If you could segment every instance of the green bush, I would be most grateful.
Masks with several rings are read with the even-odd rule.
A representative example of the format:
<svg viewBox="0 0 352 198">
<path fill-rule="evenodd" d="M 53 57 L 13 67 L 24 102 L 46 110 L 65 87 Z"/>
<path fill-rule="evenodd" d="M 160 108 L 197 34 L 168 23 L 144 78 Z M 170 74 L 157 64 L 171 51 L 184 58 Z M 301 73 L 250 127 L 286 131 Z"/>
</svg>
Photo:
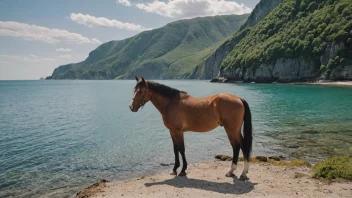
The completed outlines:
<svg viewBox="0 0 352 198">
<path fill-rule="evenodd" d="M 323 161 L 316 164 L 313 169 L 314 173 L 315 178 L 325 178 L 330 180 L 340 178 L 348 180 L 352 180 L 352 156 L 341 156 L 339 157 L 335 157 L 329 158 Z"/>
</svg>

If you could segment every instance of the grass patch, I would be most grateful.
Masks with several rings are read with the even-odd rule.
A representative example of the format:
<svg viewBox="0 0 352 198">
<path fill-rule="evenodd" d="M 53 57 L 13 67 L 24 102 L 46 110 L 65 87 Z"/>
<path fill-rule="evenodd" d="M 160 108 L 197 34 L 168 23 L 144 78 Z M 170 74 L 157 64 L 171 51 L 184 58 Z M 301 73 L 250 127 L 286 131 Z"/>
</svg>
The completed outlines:
<svg viewBox="0 0 352 198">
<path fill-rule="evenodd" d="M 313 169 L 314 173 L 314 177 L 319 178 L 325 178 L 329 180 L 334 179 L 340 178 L 348 180 L 352 180 L 352 157 L 350 156 L 341 156 L 339 157 L 334 157 L 328 158 L 325 160 L 316 164 Z"/>
<path fill-rule="evenodd" d="M 300 166 L 304 166 L 311 167 L 311 165 L 308 161 L 297 159 L 296 159 L 289 161 L 277 161 L 270 159 L 269 158 L 268 163 L 275 165 L 282 166 L 295 167 Z"/>
</svg>

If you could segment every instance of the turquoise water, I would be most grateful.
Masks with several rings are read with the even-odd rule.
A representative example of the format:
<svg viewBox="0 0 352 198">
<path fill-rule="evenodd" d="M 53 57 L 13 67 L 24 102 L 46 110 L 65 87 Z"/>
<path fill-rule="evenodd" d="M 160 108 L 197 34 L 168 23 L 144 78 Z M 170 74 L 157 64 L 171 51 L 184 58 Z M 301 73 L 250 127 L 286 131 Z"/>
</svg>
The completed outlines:
<svg viewBox="0 0 352 198">
<path fill-rule="evenodd" d="M 117 180 L 151 174 L 164 169 L 170 169 L 172 166 L 163 166 L 174 162 L 171 138 L 163 124 L 158 111 L 149 103 L 138 113 L 131 113 L 128 107 L 130 102 L 135 81 L 0 81 L 0 197 L 36 197 L 40 196 L 57 197 L 65 197 L 73 194 L 83 187 L 100 179 Z M 164 84 L 186 91 L 193 96 L 200 97 L 221 92 L 233 93 L 247 100 L 252 111 L 254 130 L 254 154 L 293 156 L 315 161 L 333 155 L 346 154 L 352 145 L 352 88 L 273 84 L 214 84 L 203 81 L 158 81 Z M 213 159 L 215 154 L 231 154 L 231 148 L 223 128 L 219 127 L 213 131 L 205 134 L 189 133 L 185 134 L 186 154 L 189 163 Z"/>
</svg>

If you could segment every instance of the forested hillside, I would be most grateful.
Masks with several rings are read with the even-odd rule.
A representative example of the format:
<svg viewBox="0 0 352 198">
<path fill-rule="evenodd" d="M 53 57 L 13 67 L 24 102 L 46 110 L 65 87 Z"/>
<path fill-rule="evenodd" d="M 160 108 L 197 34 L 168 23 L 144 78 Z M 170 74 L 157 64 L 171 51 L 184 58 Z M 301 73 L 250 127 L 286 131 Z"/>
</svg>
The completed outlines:
<svg viewBox="0 0 352 198">
<path fill-rule="evenodd" d="M 256 25 L 254 27 L 244 29 L 235 35 L 232 39 L 243 37 L 221 64 L 221 75 L 229 79 L 261 82 L 280 81 L 284 82 L 313 80 L 319 77 L 330 79 L 352 79 L 352 0 L 286 0 L 280 4 L 268 15 Z"/>
</svg>

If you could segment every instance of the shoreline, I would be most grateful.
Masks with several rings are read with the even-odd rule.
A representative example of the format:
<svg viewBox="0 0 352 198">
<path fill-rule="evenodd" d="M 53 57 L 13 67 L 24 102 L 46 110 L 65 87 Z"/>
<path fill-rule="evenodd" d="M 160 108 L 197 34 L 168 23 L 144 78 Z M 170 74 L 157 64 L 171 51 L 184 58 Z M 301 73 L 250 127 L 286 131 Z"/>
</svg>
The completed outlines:
<svg viewBox="0 0 352 198">
<path fill-rule="evenodd" d="M 291 84 L 302 85 L 315 85 L 332 86 L 352 86 L 352 81 L 317 81 L 315 82 L 311 82 L 293 83 Z"/>
<path fill-rule="evenodd" d="M 177 177 L 169 175 L 169 171 L 163 171 L 154 175 L 150 176 L 119 181 L 114 182 L 100 181 L 84 189 L 77 193 L 76 198 L 92 198 L 133 197 L 154 197 L 158 198 L 165 197 L 188 197 L 192 196 L 197 197 L 232 197 L 235 195 L 241 197 L 260 197 L 264 196 L 277 197 L 348 197 L 352 194 L 352 182 L 344 181 L 330 183 L 322 180 L 312 178 L 311 173 L 311 168 L 306 166 L 291 167 L 285 166 L 279 166 L 267 163 L 251 162 L 248 175 L 249 180 L 245 181 L 239 180 L 238 177 L 243 168 L 243 162 L 239 162 L 237 170 L 235 172 L 236 177 L 225 177 L 225 174 L 229 167 L 231 161 L 210 161 L 200 163 L 190 164 L 187 173 L 187 177 Z"/>
<path fill-rule="evenodd" d="M 220 79 L 214 78 L 215 79 L 207 80 L 207 81 L 211 83 L 220 83 L 231 84 L 231 83 L 235 84 L 242 83 L 246 83 L 251 84 L 249 83 L 260 84 L 285 84 L 302 85 L 317 85 L 336 86 L 352 86 L 352 81 L 334 81 L 320 80 L 316 81 L 298 82 L 270 82 L 254 82 L 256 81 L 251 82 L 237 81 L 224 79 Z"/>
</svg>

